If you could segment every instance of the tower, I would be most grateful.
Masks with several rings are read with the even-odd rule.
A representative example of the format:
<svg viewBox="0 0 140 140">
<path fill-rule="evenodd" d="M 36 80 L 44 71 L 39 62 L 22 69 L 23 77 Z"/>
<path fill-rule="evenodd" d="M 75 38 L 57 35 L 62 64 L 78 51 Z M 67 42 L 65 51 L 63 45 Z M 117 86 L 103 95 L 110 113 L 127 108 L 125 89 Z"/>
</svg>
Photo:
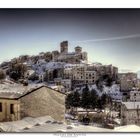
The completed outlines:
<svg viewBox="0 0 140 140">
<path fill-rule="evenodd" d="M 76 54 L 80 54 L 82 51 L 82 47 L 78 46 L 76 47 L 75 48 L 75 52 Z"/>
<path fill-rule="evenodd" d="M 60 53 L 64 53 L 64 54 L 68 53 L 68 41 L 64 41 L 60 43 Z"/>
<path fill-rule="evenodd" d="M 87 53 L 88 52 L 82 52 L 82 59 L 86 61 L 88 60 Z"/>
</svg>

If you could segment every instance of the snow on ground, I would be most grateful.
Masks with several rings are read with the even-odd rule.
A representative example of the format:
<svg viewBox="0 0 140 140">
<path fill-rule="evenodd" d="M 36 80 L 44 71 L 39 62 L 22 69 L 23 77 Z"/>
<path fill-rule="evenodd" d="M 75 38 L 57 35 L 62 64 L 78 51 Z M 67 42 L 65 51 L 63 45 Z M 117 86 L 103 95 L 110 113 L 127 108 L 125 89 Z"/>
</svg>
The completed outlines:
<svg viewBox="0 0 140 140">
<path fill-rule="evenodd" d="M 101 91 L 97 88 L 96 84 L 92 85 L 88 85 L 89 90 L 91 91 L 92 89 L 96 90 L 97 94 L 100 96 L 103 94 L 107 94 L 111 96 L 113 100 L 121 101 L 122 99 L 122 93 L 120 91 L 120 86 L 116 84 L 114 84 L 110 87 L 108 87 L 104 85 L 103 86 L 103 90 Z M 81 92 L 82 94 L 82 92 L 85 87 L 83 86 L 84 87 L 76 88 L 75 91 L 78 90 L 80 94 Z"/>
<path fill-rule="evenodd" d="M 35 118 L 29 117 L 27 117 L 23 119 L 18 121 L 8 122 L 0 123 L 0 127 L 3 131 L 8 132 L 20 132 L 25 130 L 23 129 L 30 129 L 37 125 L 45 124 L 47 121 L 53 122 L 55 120 L 49 116 L 44 116 L 42 117 Z"/>
<path fill-rule="evenodd" d="M 116 127 L 114 131 L 117 132 L 140 132 L 140 127 L 136 125 L 128 125 L 124 126 Z"/>
<path fill-rule="evenodd" d="M 80 66 L 84 66 L 86 64 L 73 64 L 62 62 L 55 62 L 49 61 L 51 62 L 47 62 L 43 59 L 39 59 L 37 63 L 32 65 L 32 69 L 39 75 L 43 75 L 46 71 L 47 70 L 62 69 L 60 68 L 70 69 L 74 67 Z"/>
<path fill-rule="evenodd" d="M 39 61 L 37 62 L 39 63 L 32 65 L 34 71 L 35 69 L 36 73 L 40 75 L 45 73 L 46 70 L 51 70 L 56 69 L 63 68 L 65 64 L 64 62 L 47 62 L 42 60 L 41 62 L 41 60 Z"/>
<path fill-rule="evenodd" d="M 91 125 L 82 125 L 79 123 L 73 123 L 69 125 L 65 124 L 67 123 L 55 121 L 54 119 L 49 116 L 44 116 L 42 117 L 35 118 L 29 117 L 27 117 L 23 119 L 18 121 L 8 122 L 0 123 L 0 130 L 3 130 L 3 132 L 140 132 L 140 127 L 135 125 L 129 125 L 116 127 L 113 129 L 111 129 L 103 128 Z"/>
</svg>

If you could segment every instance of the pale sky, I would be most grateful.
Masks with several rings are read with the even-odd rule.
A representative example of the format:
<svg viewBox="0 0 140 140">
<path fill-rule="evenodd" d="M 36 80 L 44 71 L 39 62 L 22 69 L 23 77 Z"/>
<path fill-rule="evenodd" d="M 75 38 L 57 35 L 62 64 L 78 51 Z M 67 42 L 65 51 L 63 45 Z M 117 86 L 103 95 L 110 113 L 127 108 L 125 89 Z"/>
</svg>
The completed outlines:
<svg viewBox="0 0 140 140">
<path fill-rule="evenodd" d="M 140 9 L 101 9 L 40 9 L 36 10 L 32 9 L 16 9 L 12 10 L 4 9 L 0 9 L 0 62 L 5 61 L 12 58 L 20 55 L 29 54 L 29 55 L 36 54 L 43 51 L 45 52 L 55 50 L 59 50 L 59 43 L 64 40 L 69 40 L 69 51 L 74 51 L 74 47 L 78 45 L 82 47 L 84 51 L 88 51 L 89 62 L 100 62 L 104 64 L 112 64 L 116 66 L 120 69 L 127 70 L 136 71 L 140 70 L 140 13 Z"/>
</svg>

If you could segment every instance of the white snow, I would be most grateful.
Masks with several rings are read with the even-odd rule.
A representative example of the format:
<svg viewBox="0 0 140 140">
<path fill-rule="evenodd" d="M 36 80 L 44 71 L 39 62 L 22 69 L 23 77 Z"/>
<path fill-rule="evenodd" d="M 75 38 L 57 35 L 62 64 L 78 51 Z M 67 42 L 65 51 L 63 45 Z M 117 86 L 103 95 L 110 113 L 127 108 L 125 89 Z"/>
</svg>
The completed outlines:
<svg viewBox="0 0 140 140">
<path fill-rule="evenodd" d="M 7 98 L 5 97 L 9 98 L 13 98 L 21 96 L 21 95 L 34 89 L 43 85 L 44 84 L 29 84 L 28 86 L 24 86 L 21 84 L 19 84 L 11 82 L 11 83 L 6 81 L 1 84 L 0 85 L 0 97 L 2 97 Z"/>
<path fill-rule="evenodd" d="M 24 128 L 29 128 L 29 129 L 33 127 L 37 124 L 45 124 L 46 121 L 50 121 L 53 122 L 54 120 L 52 117 L 48 116 L 44 116 L 42 117 L 35 118 L 29 117 L 27 117 L 21 120 L 17 121 L 8 122 L 0 123 L 0 127 L 3 131 L 8 132 L 19 132 L 24 130 Z"/>
<path fill-rule="evenodd" d="M 121 103 L 125 105 L 127 109 L 136 109 L 140 107 L 140 102 L 123 102 Z"/>
<path fill-rule="evenodd" d="M 93 89 L 95 89 L 98 95 L 101 96 L 103 95 L 101 94 L 107 94 L 111 96 L 113 100 L 122 101 L 122 93 L 120 91 L 120 86 L 116 84 L 114 84 L 110 87 L 108 87 L 104 85 L 103 86 L 103 90 L 101 91 L 97 88 L 96 84 L 92 85 L 88 85 L 90 91 Z M 84 86 L 80 88 L 75 88 L 75 91 L 78 90 L 80 94 L 81 92 L 82 94 L 82 92 L 85 87 Z"/>
<path fill-rule="evenodd" d="M 44 116 L 42 117 L 35 118 L 29 117 L 27 117 L 21 120 L 17 121 L 10 122 L 6 122 L 0 123 L 0 129 L 4 131 L 5 132 L 140 132 L 140 127 L 135 125 L 130 125 L 115 127 L 115 129 L 111 129 L 103 128 L 92 125 L 81 125 L 80 123 L 74 124 L 76 123 L 72 123 L 68 125 L 64 123 L 65 122 L 60 123 L 49 116 Z M 116 121 L 119 123 L 119 122 L 117 119 Z"/>
<path fill-rule="evenodd" d="M 42 60 L 38 61 L 38 63 L 33 65 L 32 66 L 33 70 L 39 75 L 44 75 L 47 70 L 51 70 L 63 68 L 65 64 L 64 62 L 47 62 L 43 60 Z"/>
<path fill-rule="evenodd" d="M 140 127 L 136 125 L 128 125 L 124 126 L 116 127 L 114 131 L 117 132 L 140 132 Z"/>
</svg>

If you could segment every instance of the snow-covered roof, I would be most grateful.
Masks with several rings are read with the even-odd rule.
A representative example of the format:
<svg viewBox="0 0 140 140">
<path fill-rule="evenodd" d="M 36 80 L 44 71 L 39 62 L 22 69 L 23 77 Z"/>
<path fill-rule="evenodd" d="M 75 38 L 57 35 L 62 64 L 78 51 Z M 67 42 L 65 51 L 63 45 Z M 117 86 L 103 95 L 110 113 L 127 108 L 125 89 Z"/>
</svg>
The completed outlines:
<svg viewBox="0 0 140 140">
<path fill-rule="evenodd" d="M 58 90 L 54 88 L 53 88 L 50 86 L 43 83 L 37 83 L 39 84 L 33 83 L 28 84 L 28 86 L 23 86 L 22 84 L 18 84 L 11 81 L 5 80 L 6 81 L 2 81 L 4 82 L 0 84 L 0 99 L 18 99 L 26 95 L 27 94 L 39 89 L 43 87 L 44 87 L 54 90 L 58 92 Z M 59 93 L 66 95 L 65 94 L 65 93 L 59 91 Z"/>
<path fill-rule="evenodd" d="M 125 105 L 127 109 L 138 109 L 139 108 L 140 110 L 140 102 L 123 102 L 121 103 Z"/>
<path fill-rule="evenodd" d="M 51 70 L 64 68 L 65 63 L 63 62 L 46 62 L 44 63 L 39 63 L 32 66 L 33 67 L 33 71 L 34 69 L 35 71 L 38 75 L 42 75 L 45 74 L 46 70 Z"/>
<path fill-rule="evenodd" d="M 33 70 L 27 70 L 27 72 L 29 76 L 34 74 L 36 72 Z"/>
<path fill-rule="evenodd" d="M 68 52 L 67 55 L 75 55 L 77 53 L 73 52 Z"/>
<path fill-rule="evenodd" d="M 9 83 L 5 82 L 2 84 L 0 84 L 0 98 L 7 98 L 11 99 L 18 98 L 23 95 L 27 93 L 32 91 L 33 90 L 43 86 L 43 84 L 29 84 L 28 86 L 24 86 L 21 84 L 13 83 Z"/>
<path fill-rule="evenodd" d="M 33 128 L 38 124 L 44 124 L 48 121 L 53 122 L 54 120 L 52 117 L 48 116 L 45 116 L 36 118 L 29 117 L 23 118 L 24 119 L 18 121 L 6 122 L 0 123 L 0 128 L 5 132 L 17 132 L 24 131 L 24 129 L 29 129 Z"/>
<path fill-rule="evenodd" d="M 45 116 L 36 118 L 28 117 L 27 117 L 23 119 L 18 121 L 6 122 L 0 123 L 0 129 L 4 131 L 5 132 L 140 132 L 140 127 L 136 125 L 130 125 L 115 127 L 115 129 L 110 129 L 93 126 L 86 125 L 82 125 L 79 123 L 72 123 L 71 125 L 67 125 L 63 122 L 59 122 L 54 120 L 52 117 L 48 116 Z M 72 129 L 68 129 L 68 127 L 70 128 Z"/>
<path fill-rule="evenodd" d="M 76 64 L 66 63 L 64 66 L 64 68 L 68 68 L 77 67 L 81 67 L 86 65 L 82 63 L 79 64 Z"/>
</svg>

